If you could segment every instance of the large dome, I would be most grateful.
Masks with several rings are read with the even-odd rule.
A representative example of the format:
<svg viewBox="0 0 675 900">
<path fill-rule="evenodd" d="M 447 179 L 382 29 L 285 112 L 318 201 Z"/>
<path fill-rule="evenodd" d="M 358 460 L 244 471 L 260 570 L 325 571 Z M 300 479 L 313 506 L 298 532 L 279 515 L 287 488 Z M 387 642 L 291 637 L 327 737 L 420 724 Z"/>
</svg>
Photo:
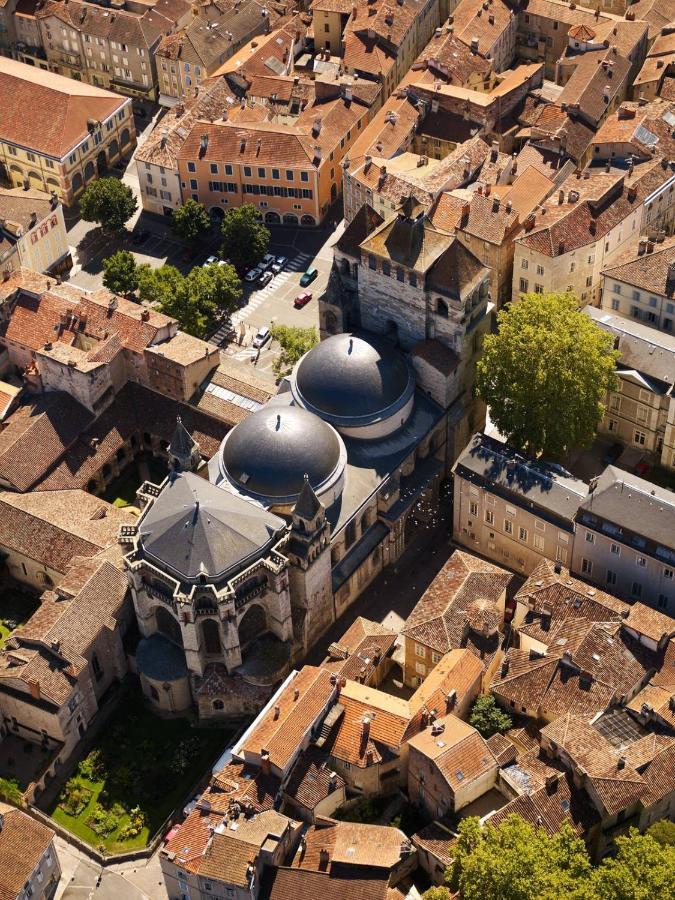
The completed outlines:
<svg viewBox="0 0 675 900">
<path fill-rule="evenodd" d="M 330 337 L 309 351 L 298 364 L 294 373 L 292 387 L 295 399 L 303 406 L 338 427 L 361 427 L 391 418 L 410 401 L 414 392 L 414 376 L 403 355 L 385 340 L 374 338 L 365 339 L 351 334 L 341 334 Z"/>
<path fill-rule="evenodd" d="M 345 451 L 341 439 L 332 427 L 300 407 L 272 404 L 255 412 L 235 427 L 226 437 L 221 446 L 221 472 L 240 490 L 263 498 L 276 499 L 291 498 L 299 494 L 306 474 L 312 487 L 320 494 L 322 487 L 343 473 Z"/>
</svg>

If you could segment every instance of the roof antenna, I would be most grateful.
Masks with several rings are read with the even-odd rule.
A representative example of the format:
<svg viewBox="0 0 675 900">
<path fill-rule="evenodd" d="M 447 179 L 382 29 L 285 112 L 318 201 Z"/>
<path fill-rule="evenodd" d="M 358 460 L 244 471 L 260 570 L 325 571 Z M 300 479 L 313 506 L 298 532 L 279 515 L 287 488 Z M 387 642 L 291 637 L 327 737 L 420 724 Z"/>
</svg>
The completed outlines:
<svg viewBox="0 0 675 900">
<path fill-rule="evenodd" d="M 280 430 L 281 422 L 281 415 L 279 414 L 277 414 L 276 431 Z"/>
<path fill-rule="evenodd" d="M 348 353 L 351 354 L 353 349 L 353 339 L 354 338 L 350 337 L 349 342 L 349 346 Z"/>
</svg>

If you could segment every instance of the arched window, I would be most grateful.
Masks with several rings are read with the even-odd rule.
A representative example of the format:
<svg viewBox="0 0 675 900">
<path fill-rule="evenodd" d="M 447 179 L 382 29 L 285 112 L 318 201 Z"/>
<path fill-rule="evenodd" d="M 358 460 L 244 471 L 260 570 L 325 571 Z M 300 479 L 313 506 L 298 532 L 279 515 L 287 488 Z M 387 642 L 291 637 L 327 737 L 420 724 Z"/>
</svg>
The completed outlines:
<svg viewBox="0 0 675 900">
<path fill-rule="evenodd" d="M 448 306 L 446 302 L 442 299 L 438 298 L 436 302 L 436 314 L 444 318 L 448 318 Z"/>
<path fill-rule="evenodd" d="M 155 619 L 158 631 L 169 640 L 181 647 L 183 646 L 181 629 L 179 624 L 170 612 L 164 607 L 157 607 L 155 610 Z"/>
<path fill-rule="evenodd" d="M 212 655 L 220 654 L 222 650 L 220 638 L 220 632 L 218 623 L 212 619 L 204 619 L 201 625 L 203 644 L 204 649 L 207 654 Z"/>
<path fill-rule="evenodd" d="M 301 217 L 301 224 L 304 226 L 315 226 L 316 223 L 314 217 L 306 214 Z"/>
<path fill-rule="evenodd" d="M 110 144 L 108 148 L 108 155 L 110 160 L 113 160 L 119 153 L 119 146 L 117 140 L 113 139 Z"/>
<path fill-rule="evenodd" d="M 265 215 L 265 222 L 268 224 L 280 224 L 282 220 L 278 212 L 272 211 L 268 211 Z"/>
<path fill-rule="evenodd" d="M 82 188 L 83 182 L 81 173 L 76 172 L 72 179 L 72 187 L 74 193 L 78 192 Z"/>
<path fill-rule="evenodd" d="M 296 215 L 288 213 L 283 215 L 283 224 L 288 225 L 298 225 L 298 219 Z"/>
<path fill-rule="evenodd" d="M 124 128 L 121 134 L 121 142 L 122 146 L 126 146 L 130 141 L 130 133 L 128 128 Z"/>
<path fill-rule="evenodd" d="M 94 163 L 90 160 L 86 165 L 84 171 L 84 177 L 85 181 L 89 181 L 95 174 L 95 168 Z"/>
<path fill-rule="evenodd" d="M 267 627 L 265 610 L 259 604 L 253 604 L 247 610 L 240 622 L 238 629 L 240 646 L 244 648 L 247 644 L 267 631 Z"/>
</svg>

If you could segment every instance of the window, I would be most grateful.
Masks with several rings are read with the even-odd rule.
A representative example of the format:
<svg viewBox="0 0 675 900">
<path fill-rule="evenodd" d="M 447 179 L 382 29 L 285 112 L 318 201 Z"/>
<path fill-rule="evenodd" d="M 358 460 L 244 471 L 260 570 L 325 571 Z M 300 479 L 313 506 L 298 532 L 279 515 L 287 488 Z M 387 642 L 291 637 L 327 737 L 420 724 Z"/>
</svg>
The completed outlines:
<svg viewBox="0 0 675 900">
<path fill-rule="evenodd" d="M 513 524 L 511 520 L 505 518 L 504 523 L 504 532 L 509 535 L 513 535 Z"/>
<path fill-rule="evenodd" d="M 521 268 L 527 270 L 529 265 L 528 260 L 524 259 L 522 259 L 521 262 Z"/>
<path fill-rule="evenodd" d="M 478 505 L 476 502 L 472 501 L 470 503 L 470 513 L 473 517 L 478 515 Z"/>
<path fill-rule="evenodd" d="M 668 602 L 668 597 L 663 594 L 659 594 L 658 599 L 658 606 L 661 610 L 667 608 Z"/>
<path fill-rule="evenodd" d="M 591 561 L 585 558 L 582 558 L 582 573 L 590 575 L 592 572 L 593 565 Z"/>
<path fill-rule="evenodd" d="M 673 570 L 668 568 L 663 569 L 663 577 L 668 579 L 671 580 L 673 579 Z"/>
<path fill-rule="evenodd" d="M 189 161 L 187 164 L 187 168 L 188 172 L 193 173 L 197 172 L 196 171 L 196 167 L 195 162 Z"/>
<path fill-rule="evenodd" d="M 190 189 L 194 191 L 198 190 L 198 184 L 197 180 L 193 179 L 190 179 Z"/>
<path fill-rule="evenodd" d="M 218 164 L 216 163 L 211 163 L 210 166 L 210 173 L 213 174 L 218 174 Z"/>
<path fill-rule="evenodd" d="M 280 170 L 278 169 L 273 168 L 272 171 L 272 179 L 277 180 L 281 179 L 280 178 Z"/>
<path fill-rule="evenodd" d="M 543 276 L 544 274 L 544 267 L 540 265 L 537 265 L 537 275 Z"/>
<path fill-rule="evenodd" d="M 616 585 L 617 577 L 616 573 L 609 569 L 607 570 L 606 581 L 607 585 L 612 586 Z"/>
<path fill-rule="evenodd" d="M 644 446 L 646 442 L 646 435 L 643 431 L 635 430 L 633 439 L 635 443 L 641 446 Z"/>
<path fill-rule="evenodd" d="M 620 309 L 620 303 L 619 299 L 613 298 L 611 302 L 611 309 L 615 311 Z"/>
<path fill-rule="evenodd" d="M 640 567 L 641 567 L 645 568 L 647 564 L 646 558 L 642 556 L 637 556 L 636 559 L 636 564 Z"/>
<path fill-rule="evenodd" d="M 612 543 L 610 547 L 610 552 L 614 555 L 620 556 L 621 549 L 619 545 Z"/>
<path fill-rule="evenodd" d="M 426 650 L 425 646 L 417 643 L 415 645 L 415 655 L 421 658 L 426 658 Z"/>
<path fill-rule="evenodd" d="M 520 541 L 527 542 L 528 538 L 528 533 L 527 529 L 521 526 L 519 528 L 519 532 L 518 536 Z"/>
<path fill-rule="evenodd" d="M 494 513 L 490 510 L 486 510 L 485 513 L 485 520 L 487 524 L 493 525 L 494 523 Z"/>
<path fill-rule="evenodd" d="M 639 598 L 642 596 L 642 584 L 639 582 L 633 582 L 631 592 L 632 596 Z"/>
<path fill-rule="evenodd" d="M 415 669 L 418 674 L 424 676 L 426 675 L 426 667 L 424 663 L 417 662 L 415 665 Z"/>
<path fill-rule="evenodd" d="M 258 167 L 258 177 L 264 179 L 266 176 L 266 171 L 264 167 Z"/>
<path fill-rule="evenodd" d="M 300 176 L 300 180 L 303 182 L 308 182 L 309 180 L 309 176 L 308 172 L 304 171 L 301 171 Z"/>
<path fill-rule="evenodd" d="M 529 284 L 527 279 L 521 278 L 520 279 L 520 291 L 524 293 L 528 291 Z"/>
<path fill-rule="evenodd" d="M 543 552 L 545 544 L 544 537 L 538 534 L 534 534 L 533 540 L 534 548 L 539 551 Z"/>
<path fill-rule="evenodd" d="M 440 653 L 433 651 L 432 654 L 432 661 L 434 664 L 438 664 L 441 660 L 442 656 Z"/>
<path fill-rule="evenodd" d="M 543 293 L 544 289 L 543 285 L 536 283 L 535 282 L 534 289 L 535 293 Z"/>
<path fill-rule="evenodd" d="M 404 282 L 405 277 L 403 268 L 399 267 L 397 267 L 397 280 L 400 282 Z"/>
<path fill-rule="evenodd" d="M 586 287 L 591 287 L 593 282 L 592 276 L 587 276 L 586 281 Z"/>
</svg>

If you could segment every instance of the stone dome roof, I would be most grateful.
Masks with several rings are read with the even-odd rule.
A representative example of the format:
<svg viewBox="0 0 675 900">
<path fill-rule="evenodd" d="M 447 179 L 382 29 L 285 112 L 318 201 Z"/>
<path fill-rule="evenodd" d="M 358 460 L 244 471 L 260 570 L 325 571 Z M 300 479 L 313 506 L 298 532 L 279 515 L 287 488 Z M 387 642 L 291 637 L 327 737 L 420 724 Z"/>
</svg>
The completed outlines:
<svg viewBox="0 0 675 900">
<path fill-rule="evenodd" d="M 415 385 L 414 376 L 404 356 L 387 341 L 370 337 L 366 339 L 350 334 L 339 334 L 322 341 L 301 359 L 294 372 L 292 388 L 296 401 L 331 424 L 356 427 L 373 423 L 392 416 L 405 405 L 414 393 Z"/>
<path fill-rule="evenodd" d="M 497 631 L 502 617 L 498 608 L 494 602 L 484 597 L 479 597 L 473 601 L 467 606 L 465 614 L 466 622 L 469 628 L 474 632 L 486 634 L 492 634 Z"/>
<path fill-rule="evenodd" d="M 270 499 L 293 498 L 300 494 L 306 473 L 310 484 L 317 492 L 343 466 L 344 446 L 340 437 L 332 427 L 313 414 L 299 407 L 271 404 L 257 411 L 238 424 L 226 437 L 221 446 L 221 471 L 242 491 Z"/>
</svg>

